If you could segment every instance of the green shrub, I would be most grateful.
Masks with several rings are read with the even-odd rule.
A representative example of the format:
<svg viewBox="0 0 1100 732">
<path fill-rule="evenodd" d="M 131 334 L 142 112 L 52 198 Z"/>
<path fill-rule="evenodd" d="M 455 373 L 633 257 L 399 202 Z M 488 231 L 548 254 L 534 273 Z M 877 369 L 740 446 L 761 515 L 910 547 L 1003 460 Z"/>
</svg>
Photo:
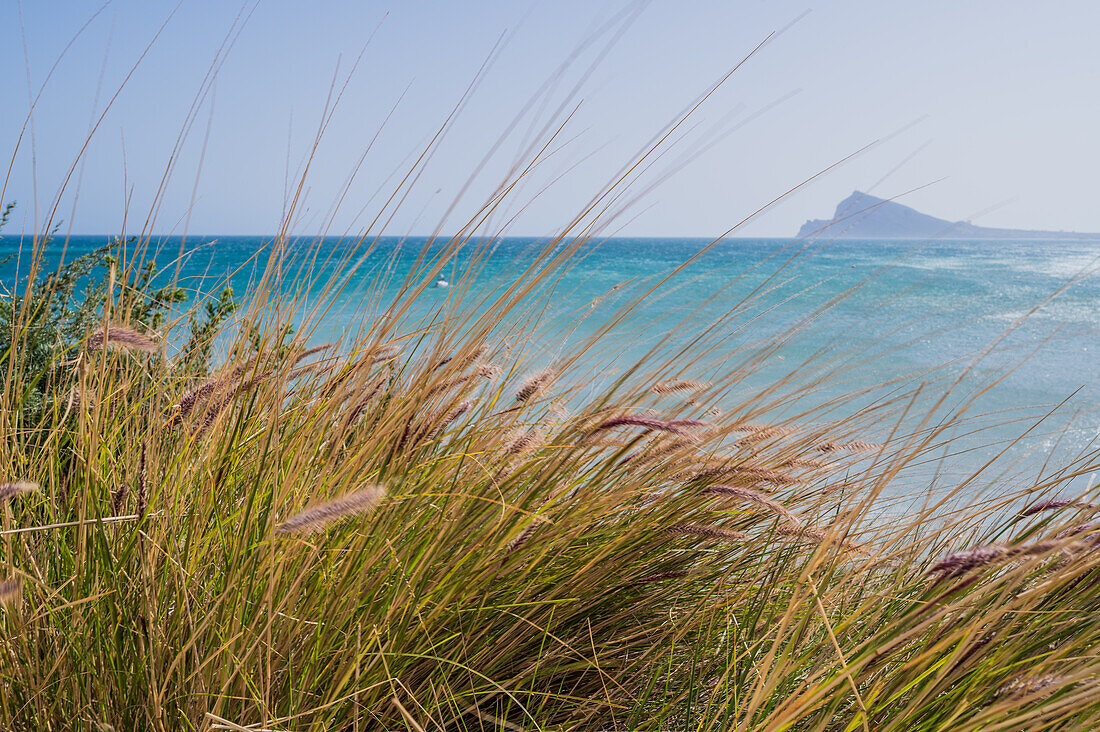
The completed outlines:
<svg viewBox="0 0 1100 732">
<path fill-rule="evenodd" d="M 107 312 L 111 320 L 151 334 L 167 335 L 165 325 L 174 307 L 186 302 L 190 296 L 181 286 L 154 286 L 158 266 L 149 260 L 132 272 L 120 271 L 116 252 L 136 238 L 117 238 L 50 271 L 36 267 L 26 282 L 14 283 L 13 290 L 0 298 L 0 369 L 14 376 L 22 388 L 8 395 L 22 425 L 34 427 L 53 410 L 62 409 L 75 386 L 77 357 L 87 336 L 102 326 Z M 213 346 L 219 330 L 238 308 L 232 288 L 223 288 L 218 299 L 205 301 L 201 308 L 192 308 L 188 318 L 188 334 L 174 368 L 177 377 L 198 377 L 207 374 Z M 1 231 L 15 204 L 9 202 L 0 218 Z M 52 236 L 34 244 L 35 252 L 49 248 Z"/>
</svg>

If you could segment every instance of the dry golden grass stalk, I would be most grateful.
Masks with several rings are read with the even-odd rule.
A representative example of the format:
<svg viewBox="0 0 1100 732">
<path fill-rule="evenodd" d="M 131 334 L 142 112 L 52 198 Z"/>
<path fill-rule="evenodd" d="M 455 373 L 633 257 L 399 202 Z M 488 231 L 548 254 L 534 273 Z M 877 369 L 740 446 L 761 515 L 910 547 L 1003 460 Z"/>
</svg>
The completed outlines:
<svg viewBox="0 0 1100 732">
<path fill-rule="evenodd" d="M 0 484 L 0 504 L 5 503 L 20 495 L 36 492 L 39 488 L 37 483 L 26 481 L 19 481 Z"/>
<path fill-rule="evenodd" d="M 658 394 L 667 394 L 682 391 L 696 391 L 704 389 L 710 386 L 710 383 L 688 380 L 673 380 L 655 383 L 651 390 Z"/>
<path fill-rule="evenodd" d="M 19 597 L 22 586 L 22 581 L 17 578 L 12 578 L 4 581 L 0 581 L 0 604 L 6 604 L 13 601 Z"/>
<path fill-rule="evenodd" d="M 157 343 L 146 335 L 125 326 L 114 324 L 108 324 L 93 333 L 87 340 L 88 351 L 95 351 L 107 346 L 111 346 L 125 350 L 153 353 L 157 351 L 158 347 Z"/>
<path fill-rule="evenodd" d="M 147 444 L 143 442 L 140 449 L 138 475 L 137 504 L 136 511 L 139 516 L 143 518 L 146 514 L 148 507 L 148 488 L 147 465 Z"/>
<path fill-rule="evenodd" d="M 437 370 L 457 360 L 456 366 L 457 370 L 461 370 L 467 367 L 487 352 L 486 345 L 482 344 L 477 346 L 467 353 L 460 356 L 453 355 L 445 357 L 432 367 L 432 371 Z"/>
<path fill-rule="evenodd" d="M 371 354 L 368 361 L 372 365 L 393 359 L 401 355 L 402 349 L 400 345 L 396 344 L 388 344 L 378 349 Z"/>
<path fill-rule="evenodd" d="M 519 384 L 515 393 L 514 398 L 516 402 L 525 402 L 536 398 L 544 393 L 557 375 L 555 371 L 551 369 L 546 369 L 527 375 Z"/>
<path fill-rule="evenodd" d="M 386 496 L 385 487 L 378 485 L 369 485 L 345 496 L 308 508 L 294 515 L 276 527 L 277 534 L 309 534 L 314 533 L 341 519 L 355 515 L 362 515 L 374 509 Z"/>
<path fill-rule="evenodd" d="M 733 497 L 768 509 L 783 516 L 796 525 L 802 526 L 802 519 L 796 514 L 780 503 L 758 492 L 740 486 L 722 485 L 713 485 L 704 489 L 702 493 L 708 495 L 724 496 Z"/>
<path fill-rule="evenodd" d="M 724 529 L 717 527 L 706 526 L 690 524 L 678 524 L 664 530 L 665 533 L 676 535 L 688 535 L 722 540 L 743 541 L 750 538 L 749 534 L 739 531 Z"/>
</svg>

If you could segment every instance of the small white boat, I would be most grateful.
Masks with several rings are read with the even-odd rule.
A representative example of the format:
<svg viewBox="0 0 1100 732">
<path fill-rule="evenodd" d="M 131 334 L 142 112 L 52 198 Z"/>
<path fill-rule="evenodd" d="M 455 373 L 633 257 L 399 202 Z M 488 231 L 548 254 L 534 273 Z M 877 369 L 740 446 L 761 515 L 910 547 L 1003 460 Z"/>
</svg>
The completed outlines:
<svg viewBox="0 0 1100 732">
<path fill-rule="evenodd" d="M 449 287 L 448 281 L 441 277 L 435 282 L 435 288 L 445 288 Z"/>
</svg>

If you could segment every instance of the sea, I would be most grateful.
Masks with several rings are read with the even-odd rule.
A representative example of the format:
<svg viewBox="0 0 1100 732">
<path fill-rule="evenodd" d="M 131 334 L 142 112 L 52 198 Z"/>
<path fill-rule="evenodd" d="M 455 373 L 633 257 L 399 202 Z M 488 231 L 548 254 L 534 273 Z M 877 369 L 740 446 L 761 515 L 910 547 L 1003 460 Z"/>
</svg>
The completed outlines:
<svg viewBox="0 0 1100 732">
<path fill-rule="evenodd" d="M 614 320 L 617 325 L 590 350 L 594 392 L 613 381 L 638 360 L 673 353 L 688 367 L 682 378 L 718 379 L 724 370 L 739 369 L 728 400 L 733 409 L 760 393 L 773 395 L 768 418 L 831 420 L 894 400 L 903 408 L 912 393 L 919 395 L 900 422 L 925 428 L 961 409 L 966 420 L 950 431 L 957 439 L 943 449 L 931 480 L 952 480 L 984 470 L 983 480 L 1012 490 L 1096 448 L 1100 425 L 1100 241 L 992 240 L 842 240 L 811 242 L 789 239 L 612 238 L 585 242 L 536 286 L 521 313 L 534 330 L 521 349 L 532 369 L 559 361 Z M 374 322 L 397 297 L 410 301 L 404 323 L 410 329 L 464 309 L 482 310 L 544 264 L 547 247 L 559 253 L 570 243 L 530 238 L 471 239 L 435 273 L 429 266 L 447 242 L 405 237 L 358 242 L 344 239 L 295 238 L 278 250 L 284 276 L 279 286 L 286 303 L 296 302 L 296 325 L 314 344 L 346 338 Z M 249 298 L 275 249 L 271 236 L 191 236 L 150 238 L 149 253 L 158 266 L 157 283 L 177 282 L 196 298 L 205 298 L 229 284 L 241 299 Z M 0 284 L 5 294 L 25 287 L 31 242 L 9 234 L 0 239 Z M 45 248 L 43 270 L 107 244 L 108 236 L 58 237 Z M 1091 488 L 1094 477 L 1086 471 L 1070 485 Z M 806 392 L 798 399 L 774 398 L 777 383 L 782 393 Z M 889 419 L 877 428 L 884 438 L 891 428 Z M 933 422 L 920 421 L 937 404 Z M 407 285 L 428 284 L 412 296 Z"/>
</svg>

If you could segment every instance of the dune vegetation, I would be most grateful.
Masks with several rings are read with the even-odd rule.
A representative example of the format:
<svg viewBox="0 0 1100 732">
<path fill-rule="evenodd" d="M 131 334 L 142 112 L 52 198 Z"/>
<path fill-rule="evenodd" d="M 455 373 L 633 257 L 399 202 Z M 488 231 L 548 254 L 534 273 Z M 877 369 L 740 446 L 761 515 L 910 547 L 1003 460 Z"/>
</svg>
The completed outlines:
<svg viewBox="0 0 1100 732">
<path fill-rule="evenodd" d="M 41 271 L 48 235 L 26 236 L 29 272 L 3 300 L 0 478 L 0 725 L 7 729 L 394 730 L 398 729 L 1089 730 L 1100 725 L 1095 689 L 1100 622 L 1096 505 L 1062 488 L 1100 466 L 1095 453 L 1057 464 L 1038 462 L 1010 492 L 988 484 L 983 472 L 893 513 L 900 477 L 942 449 L 968 417 L 966 406 L 899 377 L 889 397 L 840 417 L 819 387 L 846 374 L 801 363 L 768 388 L 746 393 L 742 385 L 783 348 L 783 338 L 719 357 L 715 345 L 734 329 L 752 328 L 753 291 L 693 339 L 670 338 L 619 373 L 604 372 L 635 300 L 617 307 L 593 332 L 550 357 L 531 346 L 555 280 L 597 236 L 663 138 L 657 137 L 502 290 L 487 295 L 471 285 L 493 237 L 480 228 L 551 147 L 544 139 L 455 236 L 431 243 L 392 299 L 369 293 L 376 308 L 361 329 L 330 345 L 309 338 L 361 255 L 377 245 L 373 230 L 352 239 L 333 277 L 318 282 L 318 268 L 285 268 L 293 204 L 253 290 L 199 297 L 156 286 L 149 233 L 117 239 L 100 257 L 54 273 Z M 476 253 L 428 319 L 411 307 L 461 250 Z M 312 263 L 331 254 L 319 239 Z"/>
<path fill-rule="evenodd" d="M 32 373 L 32 325 L 56 292 L 9 300 L 10 345 L 4 355 L 3 622 L 0 716 L 7 728 L 223 729 L 636 728 L 671 729 L 1087 729 L 1093 726 L 1098 563 L 1089 503 L 1081 499 L 1042 502 L 1071 477 L 1092 469 L 1092 457 L 1042 472 L 1018 494 L 946 512 L 946 496 L 884 523 L 873 510 L 896 476 L 940 443 L 958 415 L 930 420 L 907 434 L 891 428 L 911 394 L 842 420 L 813 420 L 815 388 L 796 379 L 732 402 L 726 395 L 769 354 L 749 352 L 707 383 L 691 378 L 707 354 L 659 350 L 606 384 L 596 383 L 603 331 L 551 363 L 531 363 L 523 344 L 533 325 L 532 288 L 567 262 L 576 244 L 551 248 L 501 297 L 473 315 L 458 296 L 430 323 L 406 323 L 402 305 L 434 279 L 447 248 L 410 275 L 408 289 L 360 334 L 339 344 L 308 347 L 284 328 L 286 312 L 271 308 L 275 264 L 242 318 L 231 322 L 229 355 L 207 374 L 182 352 L 171 358 L 148 312 L 139 259 L 112 260 L 95 323 Z M 779 405 L 806 403 L 804 423 L 769 419 Z M 980 492 L 964 482 L 950 498 Z"/>
</svg>

